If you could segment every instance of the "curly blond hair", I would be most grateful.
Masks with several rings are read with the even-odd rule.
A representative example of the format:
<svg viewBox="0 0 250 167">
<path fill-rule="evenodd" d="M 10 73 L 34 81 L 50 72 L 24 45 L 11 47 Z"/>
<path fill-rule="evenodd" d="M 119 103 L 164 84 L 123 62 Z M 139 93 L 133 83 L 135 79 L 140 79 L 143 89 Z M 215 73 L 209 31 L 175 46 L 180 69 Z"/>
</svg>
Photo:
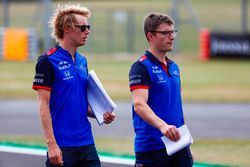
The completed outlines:
<svg viewBox="0 0 250 167">
<path fill-rule="evenodd" d="M 83 7 L 79 4 L 67 4 L 67 5 L 60 6 L 62 5 L 58 5 L 58 7 L 53 14 L 49 21 L 49 26 L 52 30 L 51 36 L 58 42 L 63 39 L 64 35 L 63 29 L 66 27 L 70 28 L 74 28 L 74 24 L 76 23 L 76 19 L 75 14 L 78 14 L 88 18 L 90 17 L 91 13 L 89 9 L 85 7 Z"/>
</svg>

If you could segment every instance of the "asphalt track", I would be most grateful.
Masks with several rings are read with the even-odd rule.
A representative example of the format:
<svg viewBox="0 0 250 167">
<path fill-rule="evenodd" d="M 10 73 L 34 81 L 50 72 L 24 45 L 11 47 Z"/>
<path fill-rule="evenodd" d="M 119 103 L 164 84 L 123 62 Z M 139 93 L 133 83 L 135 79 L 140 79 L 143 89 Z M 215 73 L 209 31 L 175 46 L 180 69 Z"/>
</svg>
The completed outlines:
<svg viewBox="0 0 250 167">
<path fill-rule="evenodd" d="M 197 103 L 183 104 L 186 123 L 189 128 L 194 140 L 200 138 L 222 138 L 245 139 L 250 139 L 250 104 L 219 104 Z M 42 133 L 35 100 L 0 100 L 0 135 L 41 135 Z M 99 126 L 95 120 L 91 119 L 92 128 L 95 137 L 110 137 L 114 138 L 133 137 L 133 133 L 131 119 L 131 104 L 127 102 L 117 102 L 117 108 L 115 111 L 117 117 L 115 122 L 110 125 Z M 0 167 L 11 167 L 34 166 L 39 167 L 44 165 L 45 156 L 36 156 L 21 154 L 16 154 L 8 152 L 0 152 Z M 125 167 L 130 165 L 125 165 L 103 162 L 103 167 L 111 167 L 116 166 Z"/>
<path fill-rule="evenodd" d="M 227 138 L 246 139 L 250 139 L 250 103 L 244 104 L 220 104 L 198 103 L 186 103 L 183 105 L 185 117 L 185 121 L 194 139 L 199 138 Z M 38 114 L 36 101 L 32 100 L 0 100 L 0 135 L 41 135 L 42 133 Z M 133 137 L 133 132 L 131 118 L 131 104 L 128 102 L 116 102 L 118 107 L 115 109 L 116 119 L 112 124 L 108 125 L 99 126 L 95 119 L 90 119 L 92 126 L 94 136 L 107 137 Z"/>
</svg>

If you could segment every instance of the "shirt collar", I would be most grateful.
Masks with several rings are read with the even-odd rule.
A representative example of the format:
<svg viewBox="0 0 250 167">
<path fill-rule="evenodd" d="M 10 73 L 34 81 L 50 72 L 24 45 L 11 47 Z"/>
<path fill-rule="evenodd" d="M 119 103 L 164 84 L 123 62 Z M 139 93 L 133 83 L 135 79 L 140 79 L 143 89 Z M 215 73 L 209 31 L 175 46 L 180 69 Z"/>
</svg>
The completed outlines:
<svg viewBox="0 0 250 167">
<path fill-rule="evenodd" d="M 65 56 L 69 56 L 71 59 L 71 57 L 70 53 L 59 45 L 56 45 L 56 48 L 59 49 L 60 49 L 60 50 Z M 76 59 L 77 53 L 76 51 L 74 56 Z"/>
<path fill-rule="evenodd" d="M 146 56 L 153 62 L 157 64 L 161 64 L 163 63 L 159 61 L 151 52 L 147 50 L 145 53 Z M 170 64 L 172 63 L 172 59 L 171 61 L 167 56 L 165 56 L 166 62 Z"/>
</svg>

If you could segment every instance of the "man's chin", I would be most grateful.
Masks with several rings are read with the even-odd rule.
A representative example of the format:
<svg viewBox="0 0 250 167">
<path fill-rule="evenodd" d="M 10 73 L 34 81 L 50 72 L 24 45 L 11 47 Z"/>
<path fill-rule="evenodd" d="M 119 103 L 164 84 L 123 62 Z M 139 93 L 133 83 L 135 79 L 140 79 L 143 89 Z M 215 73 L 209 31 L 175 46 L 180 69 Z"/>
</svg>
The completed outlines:
<svg viewBox="0 0 250 167">
<path fill-rule="evenodd" d="M 85 44 L 85 42 L 79 43 L 79 46 L 78 47 L 86 45 Z"/>
<path fill-rule="evenodd" d="M 166 49 L 166 52 L 170 52 L 174 49 L 173 48 L 170 48 Z"/>
</svg>

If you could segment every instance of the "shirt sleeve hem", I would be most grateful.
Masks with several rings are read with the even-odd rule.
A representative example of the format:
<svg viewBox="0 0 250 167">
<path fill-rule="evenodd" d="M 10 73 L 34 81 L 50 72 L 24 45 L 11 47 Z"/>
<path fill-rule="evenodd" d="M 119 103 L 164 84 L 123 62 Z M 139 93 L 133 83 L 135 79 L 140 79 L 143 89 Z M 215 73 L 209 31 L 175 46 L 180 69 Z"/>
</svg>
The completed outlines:
<svg viewBox="0 0 250 167">
<path fill-rule="evenodd" d="M 33 88 L 31 89 L 35 90 L 40 89 L 44 89 L 49 91 L 53 90 L 49 87 L 45 86 L 37 86 L 35 85 L 31 87 Z"/>
<path fill-rule="evenodd" d="M 130 91 L 132 91 L 136 89 L 149 89 L 149 86 L 143 85 L 138 85 L 134 86 L 130 86 Z"/>
</svg>

